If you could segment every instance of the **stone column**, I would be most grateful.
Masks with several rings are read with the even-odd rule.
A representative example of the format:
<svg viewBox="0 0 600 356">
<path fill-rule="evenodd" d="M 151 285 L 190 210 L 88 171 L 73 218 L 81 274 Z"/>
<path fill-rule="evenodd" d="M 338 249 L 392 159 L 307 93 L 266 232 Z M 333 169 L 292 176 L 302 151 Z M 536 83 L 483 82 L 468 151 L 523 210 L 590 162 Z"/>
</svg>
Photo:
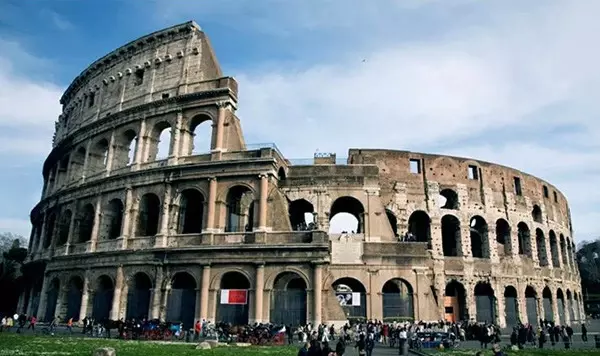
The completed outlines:
<svg viewBox="0 0 600 356">
<path fill-rule="evenodd" d="M 61 285 L 59 287 L 57 301 L 55 307 L 54 316 L 59 316 L 61 320 L 68 320 L 68 316 L 64 314 L 66 314 L 65 301 L 66 303 L 68 289 Z"/>
<path fill-rule="evenodd" d="M 40 233 L 38 238 L 37 239 L 37 244 L 36 249 L 38 253 L 41 253 L 43 249 L 43 241 L 45 238 L 46 230 L 47 214 L 44 214 L 43 216 Z"/>
<path fill-rule="evenodd" d="M 162 238 L 157 240 L 154 244 L 158 247 L 167 247 L 168 242 L 169 228 L 171 198 L 172 187 L 170 183 L 165 184 L 165 190 L 163 199 L 161 219 L 160 220 L 160 229 L 159 234 Z"/>
<path fill-rule="evenodd" d="M 313 292 L 314 292 L 313 307 L 314 307 L 313 316 L 314 317 L 313 324 L 315 326 L 321 324 L 322 320 L 322 278 L 323 266 L 320 264 L 316 264 L 314 267 L 313 283 L 314 287 Z"/>
<path fill-rule="evenodd" d="M 95 214 L 93 223 L 93 227 L 90 241 L 89 252 L 95 252 L 98 240 L 99 231 L 101 218 L 102 214 L 102 196 L 98 196 L 95 206 Z"/>
<path fill-rule="evenodd" d="M 120 313 L 122 300 L 121 301 L 124 280 L 123 268 L 121 264 L 117 269 L 115 285 L 113 296 L 112 305 L 110 313 L 110 319 L 117 320 L 121 317 Z"/>
<path fill-rule="evenodd" d="M 258 264 L 256 267 L 256 274 L 255 297 L 255 322 L 259 323 L 263 323 L 263 314 L 264 292 L 264 286 L 265 268 L 264 264 Z"/>
<path fill-rule="evenodd" d="M 567 325 L 571 325 L 571 312 L 570 314 L 571 303 L 569 299 L 566 299 L 566 296 L 563 296 L 562 303 L 563 303 L 563 307 L 565 324 Z"/>
<path fill-rule="evenodd" d="M 218 115 L 215 129 L 216 131 L 215 140 L 215 144 L 211 151 L 219 152 L 224 151 L 223 147 L 224 131 L 224 127 L 226 112 L 229 105 L 228 101 L 217 102 L 218 111 Z"/>
<path fill-rule="evenodd" d="M 116 147 L 115 140 L 115 131 L 114 129 L 111 133 L 111 134 L 108 151 L 107 153 L 106 164 L 106 173 L 107 177 L 111 173 L 114 159 L 114 152 Z"/>
<path fill-rule="evenodd" d="M 497 315 L 496 319 L 497 324 L 502 327 L 506 327 L 506 314 L 505 299 L 504 294 L 502 288 L 500 284 L 495 284 L 493 288 L 494 288 L 494 293 L 496 302 L 494 307 L 497 309 Z"/>
<path fill-rule="evenodd" d="M 65 255 L 68 255 L 69 253 L 70 246 L 72 245 L 73 236 L 76 224 L 77 212 L 75 208 L 72 212 L 71 219 L 69 225 L 69 229 L 67 237 L 65 252 Z"/>
<path fill-rule="evenodd" d="M 552 306 L 553 320 L 554 320 L 556 324 L 560 324 L 560 316 L 558 310 L 558 299 L 555 292 L 552 295 Z"/>
<path fill-rule="evenodd" d="M 209 298 L 209 289 L 211 269 L 211 265 L 204 265 L 202 271 L 201 289 L 200 304 L 200 318 L 204 320 L 208 320 Z"/>
<path fill-rule="evenodd" d="M 158 317 L 162 320 L 166 320 L 167 318 L 167 307 L 171 292 L 171 284 L 170 284 L 164 289 L 160 305 L 160 311 L 159 313 L 160 317 Z"/>
<path fill-rule="evenodd" d="M 145 160 L 144 153 L 145 144 L 146 130 L 146 120 L 145 118 L 141 120 L 139 132 L 137 137 L 135 157 L 135 160 L 132 166 L 136 166 L 138 168 L 141 163 Z"/>
<path fill-rule="evenodd" d="M 162 295 L 163 275 L 163 271 L 162 267 L 158 267 L 157 270 L 154 283 L 154 289 L 152 290 L 151 301 L 150 305 L 149 316 L 151 319 L 155 319 L 160 318 L 160 310 Z"/>
<path fill-rule="evenodd" d="M 218 183 L 215 177 L 212 177 L 208 179 L 209 181 L 209 185 L 207 207 L 207 220 L 205 228 L 205 232 L 215 232 L 215 215 L 216 209 L 217 187 Z"/>
<path fill-rule="evenodd" d="M 82 182 L 85 181 L 89 164 L 90 156 L 90 152 L 92 144 L 92 140 L 90 139 L 87 144 L 86 146 L 86 150 L 81 175 L 81 177 L 75 177 L 75 179 L 80 179 Z"/>
<path fill-rule="evenodd" d="M 181 153 L 182 130 L 183 122 L 183 114 L 180 110 L 177 115 L 176 123 L 172 130 L 172 151 L 170 156 L 174 158 L 175 160 L 180 157 Z"/>
<path fill-rule="evenodd" d="M 269 178 L 267 174 L 259 174 L 260 182 L 259 215 L 258 220 L 258 231 L 267 231 L 267 212 L 268 188 Z"/>
<path fill-rule="evenodd" d="M 126 187 L 126 195 L 124 211 L 123 215 L 123 219 L 121 235 L 123 239 L 122 248 L 127 250 L 128 246 L 128 241 L 131 237 L 131 231 L 132 221 L 134 218 L 132 215 L 133 195 L 133 191 L 131 187 Z"/>
<path fill-rule="evenodd" d="M 87 315 L 88 311 L 90 286 L 89 277 L 89 272 L 86 271 L 85 275 L 84 276 L 84 280 L 82 294 L 80 310 L 79 315 L 79 321 L 81 322 Z"/>
<path fill-rule="evenodd" d="M 47 304 L 47 297 L 50 280 L 50 278 L 46 275 L 44 278 L 42 288 L 40 295 L 39 303 L 36 315 L 38 316 L 38 319 L 43 320 L 45 319 Z"/>
</svg>

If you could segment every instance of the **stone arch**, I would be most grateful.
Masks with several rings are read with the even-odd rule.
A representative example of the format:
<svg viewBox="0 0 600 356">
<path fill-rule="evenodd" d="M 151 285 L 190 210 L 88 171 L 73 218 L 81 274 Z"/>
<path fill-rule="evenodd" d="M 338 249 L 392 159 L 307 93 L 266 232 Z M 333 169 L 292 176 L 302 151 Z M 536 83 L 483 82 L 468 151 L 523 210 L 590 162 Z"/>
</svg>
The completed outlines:
<svg viewBox="0 0 600 356">
<path fill-rule="evenodd" d="M 489 282 L 479 282 L 475 285 L 474 292 L 475 299 L 476 305 L 476 321 L 480 322 L 491 323 L 496 323 L 496 299 L 494 290 Z"/>
<path fill-rule="evenodd" d="M 106 205 L 104 209 L 102 220 L 101 232 L 100 234 L 103 238 L 111 240 L 118 238 L 121 234 L 124 212 L 124 206 L 121 200 L 116 198 L 109 201 Z"/>
<path fill-rule="evenodd" d="M 61 285 L 59 278 L 54 278 L 50 281 L 46 297 L 46 309 L 45 313 L 44 320 L 49 321 L 53 320 L 56 317 L 55 312 L 57 304 L 60 291 Z"/>
<path fill-rule="evenodd" d="M 57 241 L 57 246 L 61 246 L 67 243 L 71 225 L 72 215 L 72 211 L 66 208 L 61 214 L 59 221 Z"/>
<path fill-rule="evenodd" d="M 263 286 L 265 290 L 270 290 L 275 289 L 275 282 L 278 277 L 283 273 L 288 273 L 297 275 L 300 278 L 302 278 L 308 289 L 312 289 L 313 287 L 312 281 L 305 271 L 295 267 L 291 266 L 285 266 L 287 267 L 278 268 L 277 272 L 269 275 L 265 278 L 265 282 L 264 286 Z M 256 286 L 256 288 L 260 288 L 260 286 Z"/>
<path fill-rule="evenodd" d="M 184 271 L 179 271 L 174 274 L 171 280 L 171 288 L 169 292 L 167 310 L 166 315 L 167 321 L 178 323 L 182 323 L 186 329 L 193 327 L 196 306 L 197 282 L 193 275 Z"/>
<path fill-rule="evenodd" d="M 394 278 L 385 282 L 381 290 L 382 296 L 382 304 L 384 321 L 388 321 L 392 319 L 399 320 L 414 320 L 414 299 L 413 288 L 409 282 L 400 278 Z"/>
<path fill-rule="evenodd" d="M 84 170 L 84 165 L 87 152 L 84 147 L 79 147 L 71 156 L 69 167 L 68 171 L 70 175 L 70 181 L 73 181 L 81 179 L 85 173 Z"/>
<path fill-rule="evenodd" d="M 567 235 L 566 239 L 567 253 L 567 259 L 569 262 L 570 267 L 573 269 L 575 268 L 575 262 L 573 256 L 573 252 L 572 243 L 569 237 Z"/>
<path fill-rule="evenodd" d="M 496 233 L 497 251 L 500 256 L 507 256 L 511 255 L 512 251 L 511 231 L 509 223 L 504 219 L 501 218 L 496 221 Z"/>
<path fill-rule="evenodd" d="M 155 236 L 158 232 L 159 223 L 161 212 L 161 202 L 158 196 L 153 193 L 147 193 L 141 197 L 139 205 L 138 220 L 136 232 L 136 236 L 142 237 L 149 236 Z"/>
<path fill-rule="evenodd" d="M 173 153 L 172 140 L 172 125 L 167 121 L 159 121 L 154 125 L 149 134 L 147 142 L 148 148 L 148 156 L 146 160 L 148 162 L 165 159 L 169 157 Z"/>
<path fill-rule="evenodd" d="M 533 205 L 533 208 L 531 213 L 533 221 L 539 223 L 543 223 L 542 211 L 540 207 L 537 205 Z"/>
<path fill-rule="evenodd" d="M 538 325 L 539 316 L 537 306 L 538 301 L 538 297 L 536 289 L 532 285 L 528 285 L 525 290 L 526 311 L 528 322 L 533 325 Z"/>
<path fill-rule="evenodd" d="M 248 324 L 249 318 L 249 307 L 250 303 L 249 292 L 251 288 L 251 281 L 245 274 L 238 271 L 229 271 L 222 274 L 219 282 L 218 303 L 216 315 L 216 320 L 223 322 L 230 323 L 234 325 L 244 325 Z"/>
<path fill-rule="evenodd" d="M 560 268 L 561 264 L 560 263 L 560 256 L 558 250 L 558 242 L 557 237 L 554 231 L 550 230 L 549 234 L 549 238 L 551 254 L 553 267 L 558 268 Z"/>
<path fill-rule="evenodd" d="M 124 131 L 122 131 L 115 135 L 115 143 L 113 157 L 113 169 L 117 169 L 125 167 L 130 165 L 134 163 L 136 155 L 137 147 L 138 136 L 135 130 L 131 129 L 127 129 Z"/>
<path fill-rule="evenodd" d="M 205 114 L 197 114 L 190 120 L 189 131 L 191 136 L 189 149 L 187 148 L 189 154 L 194 155 L 209 153 L 214 146 L 213 141 L 213 121 L 211 117 Z"/>
<path fill-rule="evenodd" d="M 564 267 L 568 267 L 569 263 L 569 262 L 567 258 L 566 244 L 564 235 L 560 233 L 559 237 L 560 255 L 561 255 L 562 265 Z"/>
<path fill-rule="evenodd" d="M 347 318 L 352 319 L 366 319 L 367 315 L 366 300 L 367 291 L 362 282 L 357 279 L 350 277 L 342 277 L 332 282 L 332 287 L 337 298 Z"/>
<path fill-rule="evenodd" d="M 574 303 L 573 296 L 572 292 L 568 289 L 566 290 L 567 308 L 570 317 L 571 323 L 575 323 L 577 319 L 574 310 L 576 304 Z"/>
<path fill-rule="evenodd" d="M 310 202 L 305 199 L 298 199 L 293 201 L 290 201 L 288 206 L 289 216 L 290 223 L 293 231 L 298 231 L 313 230 L 315 226 L 314 217 L 314 206 Z"/>
<path fill-rule="evenodd" d="M 546 321 L 554 321 L 554 315 L 552 307 L 553 299 L 552 293 L 549 287 L 547 285 L 543 290 L 542 295 L 543 301 L 544 317 Z"/>
<path fill-rule="evenodd" d="M 517 226 L 518 230 L 518 247 L 519 255 L 525 255 L 531 258 L 533 257 L 532 254 L 531 241 L 530 230 L 526 223 L 520 221 Z"/>
<path fill-rule="evenodd" d="M 108 156 L 109 148 L 109 142 L 106 138 L 102 138 L 93 144 L 90 150 L 88 157 L 88 164 L 89 170 L 92 174 L 99 173 L 105 170 L 107 165 Z"/>
<path fill-rule="evenodd" d="M 565 310 L 566 312 L 565 303 L 565 297 L 563 292 L 561 288 L 558 288 L 556 294 L 557 301 L 558 317 L 558 324 L 561 325 L 566 325 L 566 319 Z"/>
<path fill-rule="evenodd" d="M 178 234 L 196 234 L 202 232 L 203 224 L 205 197 L 198 189 L 189 188 L 191 189 L 186 189 L 181 192 L 179 202 L 178 225 Z"/>
<path fill-rule="evenodd" d="M 79 214 L 78 229 L 78 237 L 77 241 L 80 243 L 86 242 L 91 240 L 93 229 L 94 228 L 95 212 L 94 206 L 89 203 L 84 205 Z"/>
<path fill-rule="evenodd" d="M 456 280 L 452 280 L 445 286 L 444 299 L 444 303 L 445 313 L 444 317 L 447 322 L 456 322 L 462 320 L 468 320 L 468 315 L 466 307 L 466 291 L 463 284 Z"/>
<path fill-rule="evenodd" d="M 363 204 L 356 198 L 349 196 L 343 196 L 338 198 L 332 203 L 329 216 L 330 226 L 330 233 L 341 233 L 345 232 L 364 233 L 364 218 L 365 210 Z"/>
<path fill-rule="evenodd" d="M 295 272 L 285 271 L 277 274 L 273 281 L 273 288 L 271 294 L 271 299 L 270 322 L 279 325 L 305 325 L 307 318 L 307 292 L 308 284 L 305 278 L 301 275 Z"/>
<path fill-rule="evenodd" d="M 510 285 L 507 285 L 504 290 L 505 312 L 506 327 L 510 327 L 517 326 L 519 321 L 518 295 L 516 288 Z"/>
<path fill-rule="evenodd" d="M 399 236 L 398 229 L 398 223 L 397 218 L 393 211 L 392 211 L 389 209 L 385 209 L 386 215 L 391 227 L 393 233 L 395 237 L 398 237 Z"/>
<path fill-rule="evenodd" d="M 415 237 L 416 241 L 421 242 L 426 242 L 431 246 L 431 220 L 428 214 L 421 210 L 417 210 L 412 213 L 409 217 L 408 222 L 408 231 Z"/>
<path fill-rule="evenodd" d="M 280 167 L 278 170 L 278 174 L 277 174 L 279 182 L 280 181 L 285 181 L 287 177 L 286 171 L 285 171 L 284 167 Z"/>
<path fill-rule="evenodd" d="M 448 188 L 440 190 L 438 199 L 439 205 L 441 209 L 445 209 L 458 210 L 460 206 L 459 201 L 458 195 L 455 190 Z"/>
<path fill-rule="evenodd" d="M 47 249 L 51 246 L 53 237 L 53 233 L 55 228 L 57 217 L 56 213 L 54 209 L 52 209 L 50 213 L 47 216 L 46 226 L 44 238 L 43 243 L 43 248 Z"/>
<path fill-rule="evenodd" d="M 224 275 L 230 272 L 236 272 L 242 274 L 250 283 L 250 289 L 256 288 L 255 281 L 251 274 L 246 270 L 240 267 L 230 267 L 223 271 L 212 276 L 210 283 L 210 289 L 214 290 L 218 290 L 220 288 Z"/>
<path fill-rule="evenodd" d="M 228 191 L 225 202 L 226 206 L 226 211 L 225 232 L 244 232 L 253 231 L 255 224 L 255 195 L 253 190 L 244 185 L 234 185 L 228 189 Z"/>
<path fill-rule="evenodd" d="M 136 319 L 137 320 L 148 319 L 150 307 L 151 293 L 153 286 L 152 280 L 148 274 L 144 272 L 137 272 L 129 279 L 128 288 L 126 318 L 128 320 Z"/>
<path fill-rule="evenodd" d="M 67 305 L 65 319 L 73 318 L 74 321 L 77 321 L 85 317 L 85 315 L 81 316 L 80 313 L 84 285 L 84 279 L 78 275 L 74 275 L 68 280 L 67 301 Z"/>
<path fill-rule="evenodd" d="M 549 264 L 546 248 L 546 246 L 545 237 L 543 232 L 540 228 L 536 228 L 536 243 L 538 254 L 538 258 L 540 266 L 548 266 Z"/>
<path fill-rule="evenodd" d="M 470 230 L 471 252 L 473 257 L 478 258 L 490 258 L 490 253 L 488 231 L 488 225 L 484 218 L 478 215 L 471 217 L 469 226 Z"/>
<path fill-rule="evenodd" d="M 458 218 L 453 215 L 448 214 L 443 216 L 441 220 L 442 238 L 442 242 L 443 252 L 444 256 L 458 256 L 462 253 L 461 233 L 460 222 Z"/>
<path fill-rule="evenodd" d="M 106 275 L 101 275 L 95 281 L 93 302 L 92 317 L 97 320 L 100 321 L 109 319 L 112 306 L 114 292 L 115 286 L 114 282 L 112 278 Z"/>
</svg>

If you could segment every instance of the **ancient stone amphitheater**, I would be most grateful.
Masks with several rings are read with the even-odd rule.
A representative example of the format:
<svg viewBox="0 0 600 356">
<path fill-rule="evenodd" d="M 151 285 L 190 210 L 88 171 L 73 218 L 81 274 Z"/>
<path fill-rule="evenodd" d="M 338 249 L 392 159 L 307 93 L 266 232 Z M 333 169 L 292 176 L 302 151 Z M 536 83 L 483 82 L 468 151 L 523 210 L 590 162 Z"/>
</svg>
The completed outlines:
<svg viewBox="0 0 600 356">
<path fill-rule="evenodd" d="M 285 158 L 275 145 L 252 145 L 245 143 L 240 120 L 236 115 L 238 87 L 234 78 L 223 75 L 208 39 L 197 24 L 189 22 L 146 35 L 115 50 L 92 64 L 73 81 L 61 99 L 63 110 L 56 124 L 53 148 L 43 166 L 43 197 L 31 213 L 32 228 L 26 271 L 29 280 L 19 301 L 19 310 L 47 320 L 54 316 L 64 318 L 158 318 L 190 324 L 199 319 L 237 323 L 270 322 L 279 323 L 340 322 L 355 318 L 394 320 L 458 320 L 496 321 L 502 326 L 545 318 L 569 324 L 582 316 L 581 284 L 576 265 L 569 208 L 565 197 L 551 184 L 517 170 L 477 160 L 394 150 L 350 149 L 346 161 L 323 153 L 302 164 Z M 330 222 L 340 214 L 352 215 L 357 223 L 345 233 L 330 233 Z M 207 147 L 194 147 L 199 133 L 205 129 Z"/>
</svg>

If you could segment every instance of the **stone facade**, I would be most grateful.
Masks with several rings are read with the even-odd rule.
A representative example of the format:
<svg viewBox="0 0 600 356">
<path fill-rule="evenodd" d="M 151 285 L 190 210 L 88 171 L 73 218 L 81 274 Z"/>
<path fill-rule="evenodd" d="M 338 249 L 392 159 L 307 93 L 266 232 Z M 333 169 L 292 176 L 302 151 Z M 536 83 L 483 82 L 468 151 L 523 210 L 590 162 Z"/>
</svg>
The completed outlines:
<svg viewBox="0 0 600 356">
<path fill-rule="evenodd" d="M 137 316 L 176 320 L 186 314 L 195 319 L 289 322 L 341 322 L 349 318 L 438 320 L 442 318 L 492 319 L 502 325 L 545 316 L 569 323 L 583 315 L 580 280 L 575 260 L 569 209 L 565 197 L 549 183 L 510 168 L 476 160 L 403 151 L 351 149 L 345 164 L 337 164 L 335 155 L 318 155 L 311 165 L 293 165 L 273 145 L 247 146 L 237 114 L 237 83 L 232 77 L 223 77 L 207 37 L 192 21 L 135 40 L 95 62 L 74 80 L 61 99 L 63 110 L 56 125 L 54 147 L 43 167 L 44 186 L 42 199 L 31 212 L 32 231 L 27 265 L 39 268 L 39 276 L 20 298 L 19 309 L 44 319 L 55 316 L 80 318 L 86 315 L 116 319 Z M 330 220 L 340 213 L 350 213 L 358 222 L 356 230 L 343 234 L 329 234 Z M 210 152 L 197 154 L 193 141 L 201 125 L 210 125 Z M 245 306 L 223 305 L 224 292 L 238 289 L 248 292 Z M 353 307 L 341 306 L 337 296 L 352 291 Z M 160 139 L 169 132 L 168 152 L 159 159 Z M 412 241 L 398 241 L 408 231 Z M 293 321 L 283 315 L 296 313 Z"/>
</svg>

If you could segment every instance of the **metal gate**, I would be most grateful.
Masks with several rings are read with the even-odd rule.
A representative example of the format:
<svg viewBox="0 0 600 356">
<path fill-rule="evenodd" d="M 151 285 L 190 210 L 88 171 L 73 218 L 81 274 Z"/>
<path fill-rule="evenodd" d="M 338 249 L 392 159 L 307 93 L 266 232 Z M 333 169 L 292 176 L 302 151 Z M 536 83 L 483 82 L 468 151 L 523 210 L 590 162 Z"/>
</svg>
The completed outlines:
<svg viewBox="0 0 600 356">
<path fill-rule="evenodd" d="M 272 323 L 280 325 L 306 325 L 307 305 L 307 295 L 306 290 L 294 289 L 288 290 L 273 290 L 271 298 L 270 321 Z"/>
<path fill-rule="evenodd" d="M 543 298 L 544 315 L 544 319 L 548 321 L 554 321 L 554 317 L 552 307 L 552 302 L 550 298 Z"/>
<path fill-rule="evenodd" d="M 219 290 L 217 298 L 218 307 L 217 308 L 217 315 L 216 322 L 223 322 L 230 323 L 233 325 L 247 325 L 249 318 L 249 309 L 248 307 L 252 299 L 250 297 L 250 293 L 248 293 L 248 297 L 246 305 L 236 304 L 220 304 L 221 296 L 221 290 Z"/>
<path fill-rule="evenodd" d="M 185 328 L 192 328 L 194 324 L 195 309 L 196 301 L 196 291 L 193 289 L 171 289 L 169 296 L 167 311 L 167 321 L 174 322 L 182 322 Z"/>
<path fill-rule="evenodd" d="M 495 322 L 495 300 L 494 296 L 482 295 L 478 295 L 480 296 L 475 296 L 476 306 L 476 321 L 481 322 L 487 322 L 491 323 Z"/>
<path fill-rule="evenodd" d="M 127 307 L 126 318 L 130 320 L 134 318 L 137 320 L 148 318 L 148 314 L 150 303 L 150 290 L 146 289 L 134 289 L 128 293 L 128 298 Z"/>
<path fill-rule="evenodd" d="M 58 296 L 58 290 L 53 288 L 54 289 L 49 290 L 47 296 L 47 301 L 45 313 L 45 319 L 43 320 L 49 321 L 53 320 L 55 316 L 56 304 L 57 304 Z"/>
<path fill-rule="evenodd" d="M 110 289 L 111 290 L 100 290 L 95 293 L 93 306 L 92 313 L 92 317 L 97 320 L 104 320 L 109 318 L 112 307 L 112 302 L 114 290 Z"/>
<path fill-rule="evenodd" d="M 516 326 L 518 322 L 518 321 L 517 298 L 513 297 L 505 297 L 505 306 L 506 322 L 506 326 L 509 327 Z"/>
<path fill-rule="evenodd" d="M 86 316 L 87 315 L 80 316 L 82 293 L 76 288 L 71 288 L 67 294 L 67 304 L 66 319 L 73 318 L 74 321 L 77 321 Z"/>
<path fill-rule="evenodd" d="M 559 324 L 561 325 L 565 325 L 566 323 L 565 319 L 565 315 L 564 300 L 563 299 L 559 299 L 557 300 Z"/>
<path fill-rule="evenodd" d="M 383 307 L 383 318 L 393 318 L 412 319 L 414 318 L 413 299 L 413 294 L 386 293 L 382 293 Z"/>
<path fill-rule="evenodd" d="M 538 326 L 538 320 L 539 318 L 537 310 L 537 302 L 535 297 L 530 297 L 526 298 L 526 306 L 528 321 L 528 323 L 534 326 Z"/>
</svg>

